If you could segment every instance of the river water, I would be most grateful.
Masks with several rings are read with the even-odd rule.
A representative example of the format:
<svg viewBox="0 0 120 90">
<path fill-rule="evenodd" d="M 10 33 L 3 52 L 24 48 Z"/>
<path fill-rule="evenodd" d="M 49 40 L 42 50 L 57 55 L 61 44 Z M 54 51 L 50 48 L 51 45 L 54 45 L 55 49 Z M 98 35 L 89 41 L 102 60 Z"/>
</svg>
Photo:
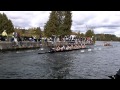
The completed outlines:
<svg viewBox="0 0 120 90">
<path fill-rule="evenodd" d="M 120 42 L 109 42 L 113 45 L 111 46 L 103 46 L 103 43 L 105 42 L 97 41 L 95 45 L 89 46 L 90 48 L 91 46 L 91 50 L 87 50 L 81 51 L 81 50 L 66 52 L 62 52 L 50 54 L 51 53 L 43 54 L 38 54 L 40 51 L 38 49 L 34 50 L 14 51 L 14 52 L 9 51 L 5 52 L 0 52 L 0 79 L 109 79 L 108 76 L 116 74 L 116 70 L 117 72 L 119 68 L 120 70 Z"/>
</svg>

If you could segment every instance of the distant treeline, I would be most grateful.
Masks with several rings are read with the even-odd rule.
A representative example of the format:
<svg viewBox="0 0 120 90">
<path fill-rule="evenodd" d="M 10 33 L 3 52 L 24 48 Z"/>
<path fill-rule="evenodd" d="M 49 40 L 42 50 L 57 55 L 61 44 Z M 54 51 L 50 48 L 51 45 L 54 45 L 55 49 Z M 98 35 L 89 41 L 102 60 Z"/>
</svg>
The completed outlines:
<svg viewBox="0 0 120 90">
<path fill-rule="evenodd" d="M 79 33 L 73 32 L 72 33 L 72 34 L 77 35 L 79 37 L 94 37 L 92 38 L 96 41 L 120 41 L 120 37 L 115 36 L 117 35 L 109 34 L 94 34 L 94 30 L 87 30 L 87 31 L 84 35 L 84 33 L 77 32 Z"/>
<path fill-rule="evenodd" d="M 115 36 L 117 35 L 109 34 L 95 34 L 95 37 L 96 41 L 120 41 L 120 37 Z"/>
</svg>

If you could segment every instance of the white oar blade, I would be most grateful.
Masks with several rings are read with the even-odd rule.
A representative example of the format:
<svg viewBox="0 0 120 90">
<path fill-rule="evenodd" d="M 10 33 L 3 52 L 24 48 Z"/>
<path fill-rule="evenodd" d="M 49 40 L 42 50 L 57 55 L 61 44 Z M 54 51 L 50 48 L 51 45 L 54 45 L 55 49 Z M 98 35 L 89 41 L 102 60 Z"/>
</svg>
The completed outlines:
<svg viewBox="0 0 120 90">
<path fill-rule="evenodd" d="M 88 51 L 92 51 L 92 49 L 88 49 Z"/>
<path fill-rule="evenodd" d="M 44 50 L 44 48 L 39 49 L 42 50 Z"/>
<path fill-rule="evenodd" d="M 86 52 L 83 50 L 81 50 L 81 52 Z"/>
</svg>

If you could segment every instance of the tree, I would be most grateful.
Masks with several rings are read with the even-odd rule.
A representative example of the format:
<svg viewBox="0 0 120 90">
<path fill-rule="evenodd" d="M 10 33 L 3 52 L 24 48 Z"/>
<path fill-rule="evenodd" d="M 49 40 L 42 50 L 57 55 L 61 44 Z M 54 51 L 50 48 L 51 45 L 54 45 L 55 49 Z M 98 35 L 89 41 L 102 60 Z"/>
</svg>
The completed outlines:
<svg viewBox="0 0 120 90">
<path fill-rule="evenodd" d="M 86 35 L 83 33 L 81 33 L 80 36 L 83 37 Z"/>
<path fill-rule="evenodd" d="M 78 31 L 77 36 L 79 39 L 81 36 L 80 31 Z"/>
<path fill-rule="evenodd" d="M 88 30 L 85 34 L 86 37 L 93 37 L 94 35 L 94 31 L 92 30 Z"/>
<path fill-rule="evenodd" d="M 110 40 L 115 41 L 119 41 L 119 37 L 115 36 L 117 35 L 107 34 L 97 34 L 95 35 L 96 39 L 96 40 L 101 41 L 112 41 Z"/>
<path fill-rule="evenodd" d="M 96 38 L 93 30 L 88 30 L 85 34 L 86 37 L 91 37 L 92 38 L 94 43 L 95 43 L 95 38 Z"/>
<path fill-rule="evenodd" d="M 58 35 L 62 36 L 63 32 L 63 26 L 65 15 L 65 11 L 56 11 L 57 15 L 58 23 L 58 29 L 57 27 L 58 31 L 57 29 L 57 35 Z"/>
<path fill-rule="evenodd" d="M 35 34 L 36 34 L 38 38 L 41 38 L 42 36 L 42 32 L 40 27 L 37 27 L 36 30 Z"/>
<path fill-rule="evenodd" d="M 60 31 L 59 29 L 60 35 L 65 36 L 66 35 L 70 35 L 71 34 L 71 30 L 72 20 L 71 16 L 72 18 L 71 13 L 70 11 L 64 11 L 63 20 L 63 21 L 60 25 Z M 62 20 L 61 19 L 61 21 L 62 21 Z"/>
<path fill-rule="evenodd" d="M 53 35 L 56 35 L 57 33 L 57 31 L 59 26 L 58 19 L 56 11 L 52 11 L 50 14 L 50 15 L 49 19 L 44 27 L 44 32 L 45 36 L 50 37 Z"/>
<path fill-rule="evenodd" d="M 3 18 L 3 17 L 1 13 L 0 14 L 0 32 L 1 34 L 3 30 L 2 28 L 3 24 L 2 26 Z"/>
<path fill-rule="evenodd" d="M 11 20 L 7 18 L 6 14 L 2 13 L 4 14 L 0 14 L 0 33 L 2 33 L 5 29 L 8 34 L 9 34 L 13 32 L 14 31 L 14 27 Z"/>
<path fill-rule="evenodd" d="M 14 32 L 14 27 L 11 20 L 9 18 L 7 25 L 8 25 L 7 29 L 6 27 L 7 33 L 11 34 L 10 33 Z"/>
<path fill-rule="evenodd" d="M 69 11 L 52 11 L 50 15 L 49 19 L 44 28 L 44 32 L 47 37 L 49 37 L 53 35 L 58 35 L 63 36 L 72 34 L 71 33 L 71 27 L 72 23 L 71 16 L 71 12 Z"/>
<path fill-rule="evenodd" d="M 26 29 L 27 33 L 26 31 L 27 36 L 31 37 L 32 36 L 36 36 L 34 37 L 38 38 L 42 37 L 42 32 L 40 27 L 36 27 L 34 28 L 29 28 L 27 31 Z"/>
</svg>

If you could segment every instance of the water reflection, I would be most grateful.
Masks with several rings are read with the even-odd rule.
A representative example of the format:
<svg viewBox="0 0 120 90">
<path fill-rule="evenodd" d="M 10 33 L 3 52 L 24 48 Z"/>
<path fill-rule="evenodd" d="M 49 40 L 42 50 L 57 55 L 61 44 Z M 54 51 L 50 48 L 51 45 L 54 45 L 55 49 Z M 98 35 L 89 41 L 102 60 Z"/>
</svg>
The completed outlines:
<svg viewBox="0 0 120 90">
<path fill-rule="evenodd" d="M 49 76 L 47 77 L 53 79 L 53 78 L 56 79 L 62 79 L 67 78 L 65 77 L 69 75 L 70 67 L 72 63 L 71 62 L 71 58 L 70 60 L 71 56 L 71 55 L 68 56 L 65 51 L 64 54 L 60 53 L 49 54 L 47 55 L 49 59 L 48 58 L 49 65 L 51 72 Z"/>
</svg>

